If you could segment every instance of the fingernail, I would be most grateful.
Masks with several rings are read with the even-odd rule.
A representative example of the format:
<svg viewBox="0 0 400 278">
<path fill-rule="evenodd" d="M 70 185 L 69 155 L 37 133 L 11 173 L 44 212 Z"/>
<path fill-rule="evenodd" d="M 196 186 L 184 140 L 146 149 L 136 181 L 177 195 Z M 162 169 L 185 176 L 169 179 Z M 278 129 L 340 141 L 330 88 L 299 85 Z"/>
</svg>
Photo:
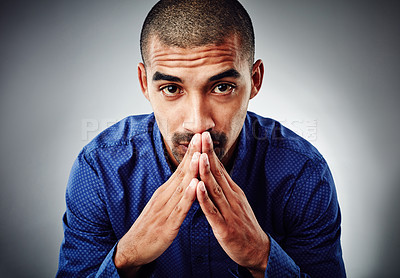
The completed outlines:
<svg viewBox="0 0 400 278">
<path fill-rule="evenodd" d="M 211 135 L 209 132 L 207 138 L 208 143 L 210 143 L 211 145 L 212 141 Z"/>
<path fill-rule="evenodd" d="M 200 181 L 202 182 L 199 183 L 200 189 L 202 192 L 206 192 L 206 190 L 204 182 Z"/>
<path fill-rule="evenodd" d="M 189 187 L 195 187 L 197 179 L 196 181 L 196 179 L 192 179 L 192 180 L 189 185 Z"/>
<path fill-rule="evenodd" d="M 195 152 L 193 155 L 192 160 L 194 162 L 198 160 L 200 156 L 200 153 L 199 152 Z"/>
<path fill-rule="evenodd" d="M 209 166 L 209 162 L 208 155 L 204 155 L 204 158 L 203 159 L 206 166 Z"/>
<path fill-rule="evenodd" d="M 199 142 L 199 134 L 196 134 L 194 135 L 193 144 L 198 144 Z"/>
</svg>

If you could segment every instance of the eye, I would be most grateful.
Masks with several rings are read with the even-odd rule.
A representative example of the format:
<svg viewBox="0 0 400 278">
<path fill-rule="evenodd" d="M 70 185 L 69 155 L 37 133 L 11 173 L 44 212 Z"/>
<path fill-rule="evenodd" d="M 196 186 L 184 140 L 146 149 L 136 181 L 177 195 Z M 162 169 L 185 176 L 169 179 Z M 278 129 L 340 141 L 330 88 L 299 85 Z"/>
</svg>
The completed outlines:
<svg viewBox="0 0 400 278">
<path fill-rule="evenodd" d="M 168 85 L 159 89 L 166 95 L 175 95 L 181 92 L 180 91 L 180 90 L 178 86 L 174 85 Z"/>
<path fill-rule="evenodd" d="M 235 88 L 235 86 L 229 84 L 223 83 L 222 84 L 218 84 L 218 85 L 214 87 L 213 92 L 217 94 L 228 94 L 232 92 Z"/>
</svg>

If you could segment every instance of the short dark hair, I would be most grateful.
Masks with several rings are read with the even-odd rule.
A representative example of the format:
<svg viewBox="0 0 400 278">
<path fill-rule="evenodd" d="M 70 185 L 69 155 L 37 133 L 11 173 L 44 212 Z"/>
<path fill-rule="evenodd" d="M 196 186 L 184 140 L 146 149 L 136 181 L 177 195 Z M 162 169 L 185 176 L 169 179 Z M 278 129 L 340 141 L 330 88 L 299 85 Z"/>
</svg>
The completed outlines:
<svg viewBox="0 0 400 278">
<path fill-rule="evenodd" d="M 161 0 L 155 4 L 147 16 L 144 22 L 141 33 L 140 42 L 140 48 L 143 61 L 146 64 L 147 53 L 150 40 L 153 36 L 157 37 L 163 44 L 182 48 L 197 47 L 207 45 L 218 45 L 223 43 L 229 35 L 237 35 L 240 41 L 242 52 L 242 57 L 248 59 L 251 68 L 254 61 L 255 42 L 253 26 L 249 15 L 242 5 L 236 0 Z"/>
</svg>

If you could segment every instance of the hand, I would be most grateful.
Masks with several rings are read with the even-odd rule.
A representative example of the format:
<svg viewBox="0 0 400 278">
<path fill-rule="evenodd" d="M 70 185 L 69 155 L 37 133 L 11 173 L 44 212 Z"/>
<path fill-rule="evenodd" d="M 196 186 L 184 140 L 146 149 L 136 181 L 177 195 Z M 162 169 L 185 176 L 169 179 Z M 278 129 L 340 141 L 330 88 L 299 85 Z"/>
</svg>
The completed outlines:
<svg viewBox="0 0 400 278">
<path fill-rule="evenodd" d="M 199 160 L 201 148 L 201 134 L 196 134 L 192 139 L 188 147 L 186 154 L 176 170 L 166 183 L 158 188 L 128 232 L 122 237 L 117 246 L 114 260 L 115 264 L 121 275 L 132 276 L 139 270 L 140 266 L 150 263 L 160 256 L 171 244 L 177 235 L 180 227 L 196 197 L 196 191 Z"/>
<path fill-rule="evenodd" d="M 244 193 L 241 189 L 230 177 L 214 152 L 212 141 L 209 133 L 205 131 L 202 135 L 202 153 L 200 157 L 199 165 L 200 181 L 197 187 L 197 198 L 206 217 L 212 228 L 214 234 L 221 246 L 231 259 L 240 265 L 247 268 L 255 277 L 259 276 L 264 277 L 268 259 L 270 244 L 269 238 L 261 228 L 250 206 Z"/>
</svg>

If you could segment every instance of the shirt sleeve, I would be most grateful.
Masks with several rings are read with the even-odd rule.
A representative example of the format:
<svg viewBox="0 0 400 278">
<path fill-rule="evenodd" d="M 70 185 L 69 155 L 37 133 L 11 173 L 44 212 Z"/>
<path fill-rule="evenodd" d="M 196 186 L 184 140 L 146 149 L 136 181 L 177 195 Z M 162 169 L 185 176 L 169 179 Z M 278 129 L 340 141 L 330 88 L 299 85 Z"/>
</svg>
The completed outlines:
<svg viewBox="0 0 400 278">
<path fill-rule="evenodd" d="M 292 193 L 286 206 L 284 220 L 287 231 L 287 236 L 279 244 L 270 236 L 271 244 L 269 257 L 265 277 L 320 277 L 329 278 L 346 277 L 341 248 L 340 239 L 340 235 L 341 231 L 340 226 L 341 218 L 333 179 L 327 165 L 321 164 L 304 171 L 302 176 L 298 179 Z"/>
<path fill-rule="evenodd" d="M 63 218 L 64 238 L 60 250 L 58 271 L 56 277 L 119 277 L 113 261 L 113 257 L 117 240 L 109 221 L 103 196 L 104 196 L 99 185 L 99 179 L 95 170 L 89 163 L 83 152 L 81 152 L 74 164 L 72 168 L 66 191 L 66 211 Z"/>
</svg>

